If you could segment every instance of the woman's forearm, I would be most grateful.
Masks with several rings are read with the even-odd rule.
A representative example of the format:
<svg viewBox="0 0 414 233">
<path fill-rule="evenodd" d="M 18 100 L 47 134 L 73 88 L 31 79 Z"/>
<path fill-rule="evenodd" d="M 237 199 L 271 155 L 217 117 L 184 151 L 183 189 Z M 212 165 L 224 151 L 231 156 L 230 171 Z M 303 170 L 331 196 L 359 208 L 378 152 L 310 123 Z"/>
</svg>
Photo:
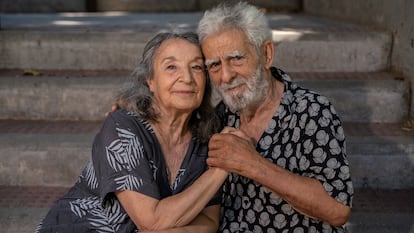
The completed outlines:
<svg viewBox="0 0 414 233">
<path fill-rule="evenodd" d="M 204 209 L 207 204 L 220 188 L 226 178 L 228 173 L 221 169 L 215 168 L 210 168 L 201 176 L 188 188 L 182 192 L 172 196 L 159 200 L 138 193 L 133 191 L 124 191 L 116 193 L 117 197 L 128 214 L 134 222 L 140 229 L 157 230 L 184 226 L 188 224 Z"/>
<path fill-rule="evenodd" d="M 171 222 L 175 226 L 184 226 L 188 224 L 204 209 L 206 205 L 217 192 L 226 178 L 228 173 L 221 169 L 213 168 L 205 172 L 200 178 L 184 191 L 178 194 L 162 200 L 159 204 L 158 211 L 158 215 L 162 222 L 163 218 L 171 218 Z M 168 215 L 167 211 L 170 212 Z M 170 217 L 173 215 L 173 218 Z"/>
<path fill-rule="evenodd" d="M 218 229 L 219 225 L 220 209 L 220 205 L 217 205 L 208 207 L 193 220 L 192 222 L 185 226 L 181 227 L 170 228 L 161 230 L 155 230 L 141 231 L 144 233 L 195 233 L 193 232 L 202 233 L 216 233 Z"/>
</svg>

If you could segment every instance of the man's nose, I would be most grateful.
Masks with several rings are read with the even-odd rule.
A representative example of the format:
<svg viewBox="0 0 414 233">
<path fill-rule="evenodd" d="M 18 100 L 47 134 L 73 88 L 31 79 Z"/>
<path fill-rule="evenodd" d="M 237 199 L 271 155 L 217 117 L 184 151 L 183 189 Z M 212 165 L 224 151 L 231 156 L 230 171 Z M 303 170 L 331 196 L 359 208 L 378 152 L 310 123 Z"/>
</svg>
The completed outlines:
<svg viewBox="0 0 414 233">
<path fill-rule="evenodd" d="M 221 82 L 228 83 L 230 83 L 234 77 L 235 76 L 235 72 L 232 66 L 228 64 L 222 64 L 222 71 L 221 78 Z"/>
</svg>

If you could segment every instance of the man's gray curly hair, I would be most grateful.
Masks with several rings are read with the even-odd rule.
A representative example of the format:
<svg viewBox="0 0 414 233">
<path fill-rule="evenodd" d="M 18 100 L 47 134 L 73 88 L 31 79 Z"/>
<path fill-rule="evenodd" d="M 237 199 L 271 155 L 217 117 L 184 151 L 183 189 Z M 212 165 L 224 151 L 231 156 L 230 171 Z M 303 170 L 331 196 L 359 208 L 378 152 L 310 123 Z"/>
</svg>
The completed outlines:
<svg viewBox="0 0 414 233">
<path fill-rule="evenodd" d="M 256 7 L 245 2 L 241 2 L 231 5 L 225 2 L 220 4 L 216 7 L 206 11 L 203 16 L 198 25 L 197 32 L 201 43 L 209 36 L 223 31 L 235 29 L 239 30 L 245 33 L 250 43 L 254 45 L 257 51 L 260 51 L 260 48 L 264 41 L 268 40 L 272 40 L 272 34 L 266 16 Z"/>
</svg>

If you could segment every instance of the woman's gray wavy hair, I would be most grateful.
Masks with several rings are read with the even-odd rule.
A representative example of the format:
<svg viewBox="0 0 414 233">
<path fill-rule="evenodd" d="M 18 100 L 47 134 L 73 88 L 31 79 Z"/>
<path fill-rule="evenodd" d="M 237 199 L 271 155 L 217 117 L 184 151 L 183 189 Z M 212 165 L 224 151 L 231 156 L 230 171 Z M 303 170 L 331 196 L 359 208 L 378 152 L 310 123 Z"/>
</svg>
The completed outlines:
<svg viewBox="0 0 414 233">
<path fill-rule="evenodd" d="M 170 39 L 182 39 L 199 46 L 199 42 L 197 34 L 190 32 L 182 33 L 164 32 L 158 34 L 151 39 L 146 45 L 143 52 L 142 59 L 131 75 L 133 82 L 127 84 L 119 90 L 115 97 L 119 104 L 125 106 L 125 102 L 129 111 L 135 112 L 140 117 L 147 120 L 157 120 L 158 114 L 152 106 L 153 99 L 153 95 L 147 83 L 147 79 L 152 79 L 154 74 L 153 64 L 156 53 L 162 43 Z M 193 112 L 189 122 L 189 127 L 195 137 L 202 142 L 207 142 L 210 136 L 220 130 L 220 123 L 211 102 L 212 87 L 208 78 L 206 82 L 205 93 L 201 105 Z"/>
<path fill-rule="evenodd" d="M 212 9 L 205 12 L 198 25 L 197 32 L 201 43 L 210 35 L 224 31 L 234 29 L 240 30 L 244 32 L 248 39 L 255 47 L 258 52 L 260 52 L 260 48 L 264 41 L 272 39 L 271 29 L 269 28 L 267 19 L 263 12 L 262 12 L 256 7 L 245 2 L 241 2 L 231 5 L 225 2 Z"/>
</svg>

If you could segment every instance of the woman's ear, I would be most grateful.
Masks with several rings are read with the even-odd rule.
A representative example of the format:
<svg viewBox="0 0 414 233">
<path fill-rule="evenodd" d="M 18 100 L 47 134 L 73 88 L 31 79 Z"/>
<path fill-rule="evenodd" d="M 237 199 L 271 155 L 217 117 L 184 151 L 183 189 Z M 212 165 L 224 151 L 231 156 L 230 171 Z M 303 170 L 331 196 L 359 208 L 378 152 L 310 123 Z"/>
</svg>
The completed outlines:
<svg viewBox="0 0 414 233">
<path fill-rule="evenodd" d="M 264 60 L 264 63 L 263 63 L 266 69 L 270 68 L 272 65 L 274 57 L 274 52 L 275 50 L 273 42 L 271 40 L 267 40 L 263 42 L 262 49 L 262 56 Z"/>
<path fill-rule="evenodd" d="M 152 83 L 153 80 L 149 78 L 147 78 L 146 81 L 149 88 L 151 92 L 155 92 L 153 90 L 153 81 Z"/>
</svg>

